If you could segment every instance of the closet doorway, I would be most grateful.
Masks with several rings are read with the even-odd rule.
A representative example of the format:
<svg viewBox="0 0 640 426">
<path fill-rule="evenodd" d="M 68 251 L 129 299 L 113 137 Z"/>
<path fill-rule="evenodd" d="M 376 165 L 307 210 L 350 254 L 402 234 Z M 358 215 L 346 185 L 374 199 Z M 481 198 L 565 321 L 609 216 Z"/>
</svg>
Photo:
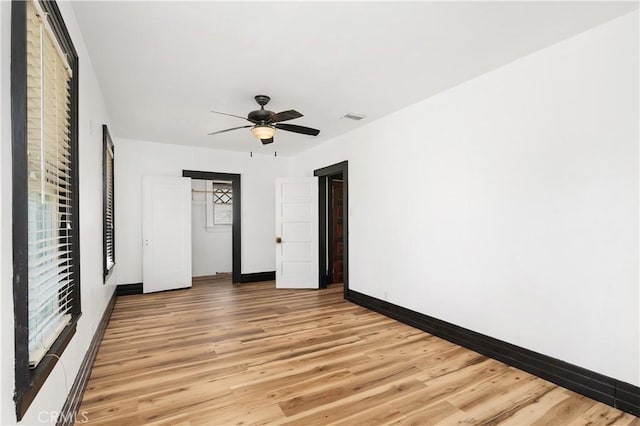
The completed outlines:
<svg viewBox="0 0 640 426">
<path fill-rule="evenodd" d="M 348 211 L 348 161 L 314 170 L 314 176 L 318 176 L 319 202 L 318 222 L 319 226 L 319 278 L 320 288 L 324 288 L 333 283 L 343 283 L 345 298 L 348 293 L 349 287 L 349 259 L 348 222 L 349 216 Z"/>
<path fill-rule="evenodd" d="M 192 179 L 192 210 L 193 232 L 192 236 L 193 258 L 193 276 L 209 276 L 218 273 L 231 272 L 233 283 L 241 283 L 241 195 L 240 174 L 235 174 L 187 170 L 183 170 L 183 177 L 188 177 Z"/>
</svg>

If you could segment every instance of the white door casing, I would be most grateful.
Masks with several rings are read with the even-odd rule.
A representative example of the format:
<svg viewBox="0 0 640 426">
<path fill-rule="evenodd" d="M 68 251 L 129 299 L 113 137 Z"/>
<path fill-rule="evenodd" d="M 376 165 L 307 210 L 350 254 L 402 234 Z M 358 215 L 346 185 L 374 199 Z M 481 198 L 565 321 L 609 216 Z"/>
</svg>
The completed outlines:
<svg viewBox="0 0 640 426">
<path fill-rule="evenodd" d="M 275 202 L 276 206 L 275 222 L 276 228 L 276 288 L 319 288 L 318 267 L 318 182 L 317 177 L 294 177 L 292 178 L 277 178 Z"/>
<path fill-rule="evenodd" d="M 191 287 L 192 272 L 191 249 L 191 178 L 168 176 L 143 176 L 143 292 L 147 293 L 182 288 Z"/>
</svg>

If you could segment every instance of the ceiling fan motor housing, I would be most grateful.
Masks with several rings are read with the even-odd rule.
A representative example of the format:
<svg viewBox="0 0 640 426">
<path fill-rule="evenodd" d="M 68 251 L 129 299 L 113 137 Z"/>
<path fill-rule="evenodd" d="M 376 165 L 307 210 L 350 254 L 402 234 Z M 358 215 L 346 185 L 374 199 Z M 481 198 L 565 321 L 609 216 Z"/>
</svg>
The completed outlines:
<svg viewBox="0 0 640 426">
<path fill-rule="evenodd" d="M 261 110 L 256 110 L 249 113 L 247 117 L 249 121 L 251 121 L 255 123 L 259 123 L 268 121 L 274 113 L 274 112 L 268 110 L 260 109 Z"/>
</svg>

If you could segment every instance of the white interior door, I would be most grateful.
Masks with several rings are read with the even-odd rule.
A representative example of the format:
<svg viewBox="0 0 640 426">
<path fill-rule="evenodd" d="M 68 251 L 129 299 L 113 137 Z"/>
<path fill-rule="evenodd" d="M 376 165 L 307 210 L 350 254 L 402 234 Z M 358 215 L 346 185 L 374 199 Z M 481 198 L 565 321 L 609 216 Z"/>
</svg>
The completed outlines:
<svg viewBox="0 0 640 426">
<path fill-rule="evenodd" d="M 143 293 L 190 287 L 192 279 L 191 268 L 191 178 L 169 176 L 143 176 Z"/>
<path fill-rule="evenodd" d="M 317 177 L 297 177 L 295 178 L 276 178 L 276 185 L 276 276 L 276 288 L 319 288 L 318 269 L 318 182 Z"/>
</svg>

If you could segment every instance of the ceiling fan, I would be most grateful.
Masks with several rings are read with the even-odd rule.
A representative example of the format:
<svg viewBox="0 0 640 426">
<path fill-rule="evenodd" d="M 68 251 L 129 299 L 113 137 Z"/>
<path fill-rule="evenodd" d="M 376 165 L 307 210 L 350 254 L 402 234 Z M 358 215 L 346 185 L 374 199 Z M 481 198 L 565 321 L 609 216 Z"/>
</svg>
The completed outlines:
<svg viewBox="0 0 640 426">
<path fill-rule="evenodd" d="M 270 97 L 265 95 L 258 95 L 254 97 L 261 109 L 252 111 L 246 117 L 215 111 L 210 111 L 214 113 L 236 117 L 254 123 L 251 125 L 246 125 L 209 133 L 209 135 L 213 135 L 244 128 L 251 128 L 251 131 L 256 138 L 260 139 L 264 145 L 269 144 L 274 142 L 273 136 L 274 136 L 276 129 L 308 135 L 317 136 L 320 131 L 312 128 L 297 125 L 282 123 L 282 122 L 302 117 L 302 114 L 294 110 L 288 110 L 277 113 L 264 109 L 264 106 L 270 101 Z"/>
</svg>

